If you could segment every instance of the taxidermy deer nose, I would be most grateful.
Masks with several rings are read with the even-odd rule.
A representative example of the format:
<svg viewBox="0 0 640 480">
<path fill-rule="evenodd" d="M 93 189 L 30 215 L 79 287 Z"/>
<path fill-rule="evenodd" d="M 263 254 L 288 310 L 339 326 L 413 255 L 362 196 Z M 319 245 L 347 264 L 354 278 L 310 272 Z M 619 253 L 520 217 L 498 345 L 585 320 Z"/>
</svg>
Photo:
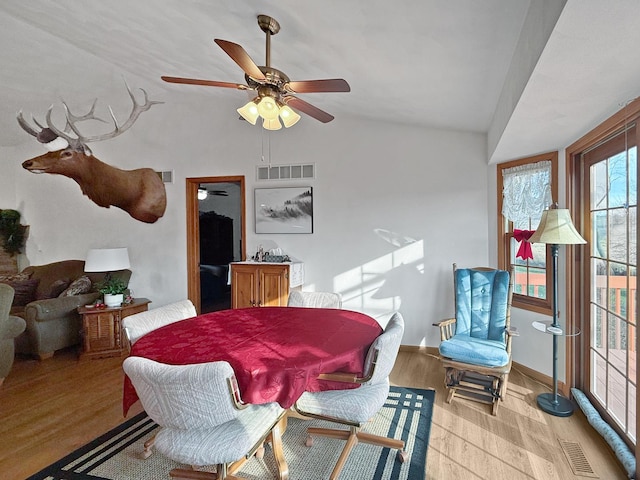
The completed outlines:
<svg viewBox="0 0 640 480">
<path fill-rule="evenodd" d="M 22 163 L 22 167 L 26 169 L 30 167 L 32 164 L 32 160 L 27 160 Z"/>
</svg>

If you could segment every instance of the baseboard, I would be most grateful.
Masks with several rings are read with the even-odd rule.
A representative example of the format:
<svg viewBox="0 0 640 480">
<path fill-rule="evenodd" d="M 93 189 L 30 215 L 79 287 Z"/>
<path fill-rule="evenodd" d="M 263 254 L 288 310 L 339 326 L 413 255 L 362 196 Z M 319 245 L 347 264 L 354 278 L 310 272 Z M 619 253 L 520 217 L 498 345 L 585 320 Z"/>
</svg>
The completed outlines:
<svg viewBox="0 0 640 480">
<path fill-rule="evenodd" d="M 553 379 L 549 376 L 530 368 L 513 361 L 512 368 L 535 381 L 552 389 L 553 387 Z M 558 391 L 563 395 L 568 397 L 570 392 L 569 393 L 569 389 L 564 382 L 558 381 Z"/>
<path fill-rule="evenodd" d="M 408 345 L 401 345 L 399 350 L 402 352 L 413 353 L 426 353 L 432 355 L 438 356 L 439 352 L 437 347 L 418 346 Z"/>
</svg>

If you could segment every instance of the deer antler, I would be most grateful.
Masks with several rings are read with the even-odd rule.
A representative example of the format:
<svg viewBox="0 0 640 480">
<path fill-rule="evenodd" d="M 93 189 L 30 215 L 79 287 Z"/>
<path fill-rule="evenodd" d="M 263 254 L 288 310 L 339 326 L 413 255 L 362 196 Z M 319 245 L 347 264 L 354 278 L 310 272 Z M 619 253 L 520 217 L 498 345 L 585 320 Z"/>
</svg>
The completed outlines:
<svg viewBox="0 0 640 480">
<path fill-rule="evenodd" d="M 24 130 L 31 135 L 37 138 L 39 132 L 37 131 L 32 127 L 27 122 L 23 117 L 23 115 L 22 110 L 20 110 L 17 116 L 17 120 L 19 124 L 23 129 Z"/>
<path fill-rule="evenodd" d="M 133 104 L 133 106 L 129 117 L 123 125 L 119 126 L 114 114 L 110 106 L 108 108 L 115 127 L 114 131 L 105 134 L 88 137 L 82 137 L 74 127 L 74 132 L 78 135 L 79 139 L 86 143 L 104 140 L 116 137 L 131 127 L 141 113 L 150 109 L 152 105 L 165 103 L 160 101 L 149 101 L 147 93 L 144 89 L 140 88 L 144 96 L 144 104 L 139 104 L 125 80 L 126 87 Z M 67 117 L 68 121 L 69 123 L 69 117 Z"/>
<path fill-rule="evenodd" d="M 111 107 L 108 107 L 115 129 L 111 132 L 99 135 L 89 136 L 84 136 L 77 127 L 75 123 L 86 120 L 97 120 L 102 122 L 106 121 L 95 116 L 96 99 L 88 113 L 80 116 L 73 114 L 66 103 L 62 102 L 65 111 L 66 123 L 64 130 L 59 130 L 53 123 L 52 118 L 53 105 L 50 106 L 45 117 L 47 126 L 45 127 L 32 117 L 33 122 L 42 130 L 39 132 L 29 125 L 23 117 L 21 110 L 17 117 L 18 122 L 25 131 L 36 138 L 43 143 L 47 142 L 42 140 L 44 130 L 48 130 L 68 142 L 69 146 L 75 150 L 83 151 L 87 154 L 91 154 L 91 150 L 86 143 L 104 140 L 116 137 L 131 127 L 141 113 L 150 109 L 152 105 L 164 103 L 160 101 L 152 101 L 148 99 L 147 93 L 144 89 L 140 88 L 144 96 L 144 103 L 138 103 L 134 95 L 126 81 L 124 82 L 133 104 L 131 112 L 128 119 L 120 127 Z M 70 131 L 77 135 L 77 139 L 67 133 L 65 133 Z"/>
</svg>

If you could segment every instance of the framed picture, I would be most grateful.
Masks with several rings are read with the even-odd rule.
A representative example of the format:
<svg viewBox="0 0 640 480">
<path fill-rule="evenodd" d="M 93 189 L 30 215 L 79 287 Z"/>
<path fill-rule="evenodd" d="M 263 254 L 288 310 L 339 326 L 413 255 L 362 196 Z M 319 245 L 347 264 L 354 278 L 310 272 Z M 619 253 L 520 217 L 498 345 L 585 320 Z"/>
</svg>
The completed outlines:
<svg viewBox="0 0 640 480">
<path fill-rule="evenodd" d="M 269 233 L 293 233 L 308 234 L 313 233 L 313 202 L 312 187 L 285 187 L 281 188 L 255 188 L 255 230 L 256 234 Z"/>
</svg>

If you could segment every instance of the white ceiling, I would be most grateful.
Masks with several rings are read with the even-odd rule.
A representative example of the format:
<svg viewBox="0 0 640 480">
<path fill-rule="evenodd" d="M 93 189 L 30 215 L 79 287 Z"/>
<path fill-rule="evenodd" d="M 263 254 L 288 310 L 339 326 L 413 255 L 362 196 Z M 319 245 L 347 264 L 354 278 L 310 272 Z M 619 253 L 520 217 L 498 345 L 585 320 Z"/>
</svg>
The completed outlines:
<svg viewBox="0 0 640 480">
<path fill-rule="evenodd" d="M 327 0 L 314 2 L 247 0 L 112 0 L 100 2 L 79 2 L 75 0 L 3 0 L 0 4 L 0 146 L 10 146 L 33 140 L 16 125 L 15 116 L 20 109 L 41 118 L 50 104 L 65 100 L 81 111 L 96 97 L 115 106 L 123 94 L 123 77 L 133 86 L 146 88 L 152 98 L 170 102 L 174 95 L 195 95 L 206 101 L 219 101 L 220 109 L 211 113 L 237 119 L 234 109 L 246 100 L 245 92 L 228 89 L 167 84 L 159 79 L 162 74 L 243 83 L 243 71 L 212 41 L 216 37 L 241 44 L 258 65 L 264 65 L 265 38 L 256 21 L 257 14 L 269 14 L 279 21 L 282 31 L 272 38 L 271 65 L 283 71 L 293 80 L 344 78 L 351 84 L 351 93 L 300 94 L 303 99 L 336 116 L 360 116 L 370 119 L 485 133 L 494 126 L 495 145 L 488 145 L 493 162 L 563 147 L 619 108 L 617 104 L 640 94 L 640 63 L 634 60 L 640 34 L 637 26 L 640 10 L 637 0 L 569 0 L 532 74 L 526 73 L 523 94 L 511 102 L 515 108 L 496 134 L 495 115 L 511 65 L 530 4 L 548 4 L 554 0 L 437 0 L 359 1 Z M 303 121 L 317 122 L 306 116 Z"/>
</svg>

